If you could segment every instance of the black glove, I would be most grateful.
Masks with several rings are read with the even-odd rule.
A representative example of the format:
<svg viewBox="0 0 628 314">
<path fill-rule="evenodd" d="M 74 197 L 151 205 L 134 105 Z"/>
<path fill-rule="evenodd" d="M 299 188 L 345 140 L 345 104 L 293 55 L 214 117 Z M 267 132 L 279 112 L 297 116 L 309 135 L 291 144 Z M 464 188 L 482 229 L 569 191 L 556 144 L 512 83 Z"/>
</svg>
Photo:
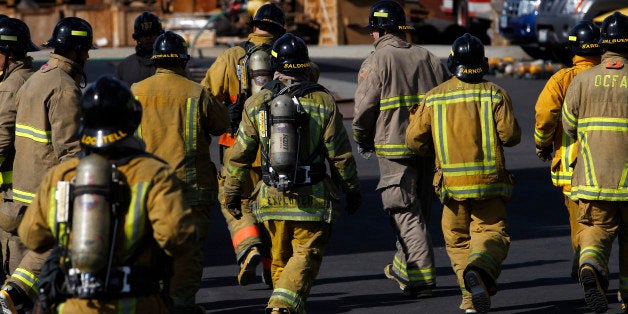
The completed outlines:
<svg viewBox="0 0 628 314">
<path fill-rule="evenodd" d="M 346 207 L 345 209 L 349 215 L 353 215 L 359 208 L 360 207 L 362 202 L 362 198 L 361 194 L 359 190 L 351 190 L 353 191 L 348 191 L 346 194 Z"/>
<path fill-rule="evenodd" d="M 240 94 L 235 102 L 228 107 L 228 113 L 230 121 L 230 125 L 228 131 L 234 137 L 239 127 L 242 117 L 243 107 L 245 99 L 245 94 Z"/>
<path fill-rule="evenodd" d="M 548 161 L 552 159 L 553 145 L 551 144 L 547 146 L 542 146 L 536 145 L 536 153 L 539 159 L 543 161 Z"/>
<path fill-rule="evenodd" d="M 236 219 L 238 220 L 242 217 L 241 204 L 241 198 L 240 194 L 226 194 L 225 197 L 225 202 L 227 209 L 232 216 Z"/>
</svg>

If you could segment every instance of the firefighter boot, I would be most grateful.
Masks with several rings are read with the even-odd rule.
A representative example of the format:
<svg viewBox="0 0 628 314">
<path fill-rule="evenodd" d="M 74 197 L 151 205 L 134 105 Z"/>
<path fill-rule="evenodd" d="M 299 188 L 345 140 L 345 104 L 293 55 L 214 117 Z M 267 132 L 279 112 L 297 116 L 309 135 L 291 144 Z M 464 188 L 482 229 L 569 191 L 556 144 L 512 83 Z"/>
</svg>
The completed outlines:
<svg viewBox="0 0 628 314">
<path fill-rule="evenodd" d="M 465 288 L 471 293 L 472 301 L 475 310 L 479 313 L 487 313 L 490 309 L 491 302 L 489 294 L 487 289 L 483 281 L 479 272 L 475 270 L 469 270 L 464 274 L 464 278 Z"/>
<path fill-rule="evenodd" d="M 585 296 L 585 301 L 588 307 L 596 313 L 603 313 L 607 311 L 608 306 L 608 302 L 605 295 L 605 292 L 600 283 L 600 279 L 597 271 L 590 264 L 585 264 L 580 267 L 579 278 L 580 276 L 580 282 L 583 288 Z"/>
<path fill-rule="evenodd" d="M 262 257 L 257 247 L 252 247 L 247 253 L 240 264 L 240 270 L 237 278 L 239 285 L 244 286 L 255 283 L 256 279 L 256 269 L 260 262 Z"/>
<path fill-rule="evenodd" d="M 11 283 L 5 284 L 0 291 L 0 305 L 2 308 L 2 314 L 20 314 L 25 313 L 25 310 L 32 308 L 32 303 L 26 294 L 18 287 Z"/>
</svg>

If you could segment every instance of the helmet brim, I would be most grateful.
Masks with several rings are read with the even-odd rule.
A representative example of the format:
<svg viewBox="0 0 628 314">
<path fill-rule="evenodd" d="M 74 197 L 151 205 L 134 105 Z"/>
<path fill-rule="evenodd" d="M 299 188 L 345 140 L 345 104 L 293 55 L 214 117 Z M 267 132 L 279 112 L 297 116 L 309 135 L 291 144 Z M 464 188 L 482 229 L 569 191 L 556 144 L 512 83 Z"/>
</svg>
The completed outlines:
<svg viewBox="0 0 628 314">
<path fill-rule="evenodd" d="M 399 31 L 410 31 L 415 30 L 414 26 L 410 24 L 406 23 L 403 25 L 399 25 L 397 26 Z M 364 28 L 373 31 L 371 30 L 384 29 L 373 25 L 371 25 L 370 23 L 364 26 Z"/>
<path fill-rule="evenodd" d="M 35 43 L 29 42 L 26 47 L 26 52 L 30 52 L 39 51 L 42 50 L 34 44 Z"/>
<path fill-rule="evenodd" d="M 40 45 L 41 47 L 50 48 L 57 48 L 58 46 L 58 45 L 54 43 L 53 38 L 50 38 L 49 40 L 45 42 Z M 99 49 L 98 47 L 92 44 L 89 49 L 90 50 L 94 50 Z"/>
</svg>

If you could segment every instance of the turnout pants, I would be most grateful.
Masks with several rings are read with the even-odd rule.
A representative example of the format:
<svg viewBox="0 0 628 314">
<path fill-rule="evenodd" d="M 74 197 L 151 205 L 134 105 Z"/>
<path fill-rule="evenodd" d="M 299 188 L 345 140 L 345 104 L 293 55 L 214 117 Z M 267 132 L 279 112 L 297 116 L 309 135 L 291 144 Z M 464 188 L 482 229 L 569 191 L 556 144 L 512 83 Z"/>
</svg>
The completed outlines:
<svg viewBox="0 0 628 314">
<path fill-rule="evenodd" d="M 619 277 L 620 292 L 623 300 L 628 300 L 628 202 L 594 201 L 590 201 L 581 199 L 579 202 L 579 220 L 578 242 L 580 245 L 580 254 L 579 265 L 589 264 L 595 268 L 602 277 L 604 290 L 608 285 L 608 279 L 609 273 L 608 266 L 608 262 L 611 252 L 613 242 L 619 234 L 619 257 L 620 279 Z"/>
<path fill-rule="evenodd" d="M 193 216 L 199 231 L 198 237 L 195 244 L 196 249 L 181 253 L 192 257 L 188 259 L 174 259 L 173 266 L 174 275 L 170 280 L 170 291 L 169 295 L 174 303 L 174 304 L 195 302 L 195 295 L 201 286 L 204 264 L 204 247 L 205 241 L 210 229 L 210 208 L 207 206 L 196 205 L 192 206 Z M 195 267 L 190 267 L 190 262 L 194 263 Z M 199 271 L 190 271 L 190 269 Z M 185 295 L 181 292 L 187 292 Z"/>
<path fill-rule="evenodd" d="M 274 289 L 268 303 L 267 308 L 286 308 L 292 312 L 305 313 L 305 304 L 311 288 L 318 274 L 322 261 L 324 250 L 329 241 L 331 230 L 330 224 L 323 222 L 299 221 L 271 220 L 263 223 L 269 234 L 271 241 L 272 259 L 271 270 Z"/>
<path fill-rule="evenodd" d="M 250 209 L 250 197 L 256 185 L 261 179 L 261 170 L 258 166 L 251 169 L 249 179 L 243 186 L 242 197 L 242 216 L 239 220 L 234 218 L 229 212 L 225 203 L 224 184 L 227 173 L 226 167 L 223 162 L 219 175 L 218 181 L 219 193 L 218 197 L 221 207 L 221 211 L 226 220 L 237 260 L 239 264 L 253 246 L 258 246 L 263 256 L 269 259 L 269 252 L 266 246 L 262 245 L 264 239 L 261 228 L 256 224 L 257 222 Z M 230 156 L 231 148 L 223 146 L 223 160 L 226 162 Z"/>
<path fill-rule="evenodd" d="M 504 201 L 499 197 L 483 200 L 475 200 L 471 199 L 460 201 L 451 199 L 444 206 L 442 217 L 442 230 L 446 245 L 446 249 L 463 295 L 460 309 L 473 309 L 470 294 L 465 290 L 463 277 L 466 269 L 471 268 L 480 270 L 483 275 L 488 276 L 488 278 L 483 277 L 484 282 L 490 294 L 496 294 L 496 281 L 501 271 L 501 264 L 506 257 L 510 246 L 510 238 L 506 231 L 507 225 L 507 220 Z"/>
<path fill-rule="evenodd" d="M 580 249 L 577 238 L 579 225 L 578 220 L 579 215 L 578 213 L 579 209 L 578 202 L 571 200 L 568 196 L 564 196 L 565 200 L 565 205 L 567 209 L 569 217 L 570 231 L 572 246 L 574 253 L 573 261 L 572 266 L 572 277 L 577 278 L 578 274 L 579 262 L 579 253 Z"/>
<path fill-rule="evenodd" d="M 19 202 L 13 202 L 12 197 L 8 199 L 4 199 L 0 212 L 0 226 L 3 230 L 0 233 L 0 239 L 2 247 L 3 271 L 7 275 L 5 283 L 12 283 L 21 289 L 30 299 L 33 303 L 36 301 L 38 292 L 37 289 L 38 277 L 47 256 L 48 252 L 41 254 L 35 252 L 27 249 L 22 243 L 17 234 L 17 229 L 27 207 L 26 204 Z"/>
<path fill-rule="evenodd" d="M 418 157 L 399 159 L 389 159 L 378 157 L 380 172 L 380 180 L 376 189 L 381 193 L 383 206 L 389 216 L 391 224 L 397 235 L 397 250 L 393 259 L 392 274 L 409 289 L 435 286 L 436 277 L 433 248 L 431 239 L 428 230 L 428 226 L 433 196 L 432 182 L 433 178 L 434 159 Z"/>
</svg>

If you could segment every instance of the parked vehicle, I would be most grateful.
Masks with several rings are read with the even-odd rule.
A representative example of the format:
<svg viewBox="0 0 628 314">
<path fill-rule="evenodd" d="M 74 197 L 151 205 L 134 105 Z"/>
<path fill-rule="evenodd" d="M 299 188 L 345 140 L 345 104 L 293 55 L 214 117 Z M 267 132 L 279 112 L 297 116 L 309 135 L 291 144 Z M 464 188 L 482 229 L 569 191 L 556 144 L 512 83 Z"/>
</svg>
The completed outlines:
<svg viewBox="0 0 628 314">
<path fill-rule="evenodd" d="M 442 11 L 446 14 L 453 15 L 456 26 L 462 30 L 455 29 L 450 31 L 461 32 L 467 31 L 479 38 L 486 44 L 490 44 L 490 39 L 486 32 L 491 25 L 495 14 L 493 10 L 495 3 L 499 3 L 499 7 L 501 7 L 501 0 L 443 0 L 442 5 Z"/>
<path fill-rule="evenodd" d="M 571 54 L 566 50 L 569 30 L 581 20 L 591 20 L 597 23 L 601 22 L 600 17 L 613 11 L 622 10 L 628 11 L 628 1 L 624 0 L 543 0 L 540 6 L 538 14 L 536 18 L 537 36 L 540 47 L 548 50 L 551 54 L 553 60 L 569 64 L 571 63 Z"/>
<path fill-rule="evenodd" d="M 537 38 L 536 25 L 535 25 L 539 7 L 541 0 L 505 0 L 499 21 L 499 31 L 502 36 L 510 41 L 511 44 L 518 45 L 531 57 L 535 59 L 548 59 L 550 56 L 546 50 L 540 47 Z"/>
</svg>

